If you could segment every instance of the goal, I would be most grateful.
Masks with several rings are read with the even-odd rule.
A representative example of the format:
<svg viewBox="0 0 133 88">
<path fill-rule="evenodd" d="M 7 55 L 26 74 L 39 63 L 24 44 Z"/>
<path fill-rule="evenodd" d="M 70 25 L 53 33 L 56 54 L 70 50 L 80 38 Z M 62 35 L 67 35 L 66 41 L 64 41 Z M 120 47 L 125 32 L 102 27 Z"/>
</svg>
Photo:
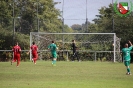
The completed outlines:
<svg viewBox="0 0 133 88">
<path fill-rule="evenodd" d="M 38 45 L 39 51 L 40 52 L 39 57 L 40 59 L 45 60 L 50 57 L 49 52 L 47 49 L 48 46 L 51 42 L 53 40 L 55 41 L 59 49 L 58 52 L 62 52 L 63 54 L 58 56 L 66 57 L 66 60 L 70 60 L 70 55 L 72 51 L 71 48 L 72 39 L 76 41 L 76 46 L 78 47 L 78 51 L 80 54 L 80 58 L 83 60 L 90 57 L 93 60 L 97 60 L 103 58 L 107 60 L 114 61 L 112 62 L 119 61 L 115 58 L 120 55 L 117 55 L 118 52 L 118 54 L 120 53 L 119 42 L 120 42 L 118 37 L 117 38 L 115 33 L 55 33 L 37 32 L 31 32 L 30 35 L 30 46 L 31 46 L 33 41 Z M 87 53 L 86 58 L 84 54 L 84 53 Z M 31 57 L 30 58 L 31 60 Z"/>
</svg>

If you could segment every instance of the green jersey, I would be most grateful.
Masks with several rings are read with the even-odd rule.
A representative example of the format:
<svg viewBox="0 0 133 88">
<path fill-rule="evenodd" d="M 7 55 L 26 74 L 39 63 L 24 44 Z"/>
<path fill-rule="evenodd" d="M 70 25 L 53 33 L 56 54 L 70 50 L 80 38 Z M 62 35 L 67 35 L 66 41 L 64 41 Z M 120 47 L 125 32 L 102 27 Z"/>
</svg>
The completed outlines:
<svg viewBox="0 0 133 88">
<path fill-rule="evenodd" d="M 132 50 L 133 46 L 128 47 L 130 48 L 123 48 L 122 50 L 123 56 L 123 60 L 126 61 L 130 61 L 131 57 L 130 59 L 130 51 Z"/>
<path fill-rule="evenodd" d="M 57 47 L 56 44 L 53 43 L 49 45 L 48 48 L 49 49 L 50 49 L 52 54 L 55 54 L 56 52 Z"/>
</svg>

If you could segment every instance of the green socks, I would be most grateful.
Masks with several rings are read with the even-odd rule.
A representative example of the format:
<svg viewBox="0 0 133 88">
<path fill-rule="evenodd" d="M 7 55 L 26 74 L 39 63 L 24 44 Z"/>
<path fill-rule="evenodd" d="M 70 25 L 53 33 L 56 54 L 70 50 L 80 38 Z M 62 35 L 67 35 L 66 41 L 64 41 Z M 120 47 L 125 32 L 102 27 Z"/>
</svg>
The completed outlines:
<svg viewBox="0 0 133 88">
<path fill-rule="evenodd" d="M 56 64 L 56 60 L 54 60 L 53 59 L 52 64 Z"/>
<path fill-rule="evenodd" d="M 127 72 L 130 73 L 130 68 L 127 68 Z"/>
</svg>

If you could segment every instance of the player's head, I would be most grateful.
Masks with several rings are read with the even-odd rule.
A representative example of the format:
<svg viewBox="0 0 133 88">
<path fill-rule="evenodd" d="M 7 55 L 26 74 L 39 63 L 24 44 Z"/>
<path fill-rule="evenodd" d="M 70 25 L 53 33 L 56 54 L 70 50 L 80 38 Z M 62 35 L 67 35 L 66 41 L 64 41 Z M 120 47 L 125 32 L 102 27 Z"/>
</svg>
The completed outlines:
<svg viewBox="0 0 133 88">
<path fill-rule="evenodd" d="M 18 42 L 16 42 L 15 45 L 18 45 Z"/>
<path fill-rule="evenodd" d="M 72 40 L 73 44 L 75 41 L 76 40 Z"/>
<path fill-rule="evenodd" d="M 35 42 L 31 43 L 34 45 L 35 45 Z"/>
<path fill-rule="evenodd" d="M 126 49 L 128 47 L 128 43 L 126 43 L 125 46 Z"/>
<path fill-rule="evenodd" d="M 52 43 L 55 43 L 53 40 Z"/>
</svg>

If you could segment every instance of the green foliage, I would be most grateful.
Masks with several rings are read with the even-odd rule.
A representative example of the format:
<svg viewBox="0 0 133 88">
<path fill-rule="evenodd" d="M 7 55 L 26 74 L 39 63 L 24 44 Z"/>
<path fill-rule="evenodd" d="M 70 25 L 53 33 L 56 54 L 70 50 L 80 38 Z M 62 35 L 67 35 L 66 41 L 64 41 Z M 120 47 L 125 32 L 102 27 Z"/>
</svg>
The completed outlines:
<svg viewBox="0 0 133 88">
<path fill-rule="evenodd" d="M 15 41 L 19 43 L 19 44 L 23 50 L 29 50 L 30 46 L 30 44 L 29 46 L 30 42 L 29 39 L 30 41 L 29 35 L 22 34 L 20 33 L 16 33 L 16 36 Z"/>
<path fill-rule="evenodd" d="M 73 33 L 75 31 L 67 25 L 64 25 L 62 31 L 65 33 Z"/>
<path fill-rule="evenodd" d="M 0 4 L 1 13 L 0 14 L 0 21 L 2 26 L 5 27 L 13 25 L 13 19 L 15 22 L 15 29 L 18 33 L 19 32 L 26 34 L 29 34 L 29 32 L 33 31 L 37 31 L 58 32 L 63 32 L 61 31 L 62 27 L 62 21 L 57 18 L 60 16 L 60 11 L 54 8 L 54 4 L 53 0 L 27 0 L 23 1 L 23 0 L 12 1 L 8 1 L 2 0 Z"/>
<path fill-rule="evenodd" d="M 82 30 L 82 26 L 78 24 L 75 24 L 70 27 L 74 30 L 78 30 L 78 31 Z"/>
<path fill-rule="evenodd" d="M 101 15 L 97 15 L 96 14 L 97 18 L 93 20 L 98 27 L 98 30 L 96 31 L 101 32 L 109 32 L 109 33 L 113 31 L 112 27 L 113 29 L 112 25 L 113 13 L 113 8 L 111 4 L 110 3 L 109 7 L 101 7 L 101 9 L 99 9 L 99 14 Z"/>
<path fill-rule="evenodd" d="M 12 44 L 13 37 L 12 33 L 10 31 L 3 28 L 0 28 L 0 32 L 1 30 L 0 35 L 1 39 L 0 40 L 1 44 L 0 45 L 0 49 L 4 49 L 2 50 L 6 49 L 10 49 L 13 43 Z"/>
<path fill-rule="evenodd" d="M 127 42 L 129 40 L 131 40 L 132 42 L 133 38 L 133 34 L 132 36 L 133 30 L 132 32 L 133 28 L 133 15 L 130 15 L 126 17 L 118 17 L 114 19 L 118 21 L 115 22 L 115 31 L 118 37 L 120 37 L 122 39 L 122 43 Z"/>
<path fill-rule="evenodd" d="M 99 33 L 99 29 L 98 26 L 92 23 L 88 26 L 88 29 L 91 34 L 92 33 Z"/>
<path fill-rule="evenodd" d="M 12 16 L 10 15 L 12 15 L 12 11 L 8 9 L 10 9 L 10 4 L 9 6 L 10 1 L 1 0 L 0 3 L 0 25 L 2 25 L 2 27 L 8 26 L 12 24 L 11 23 L 10 20 Z"/>
<path fill-rule="evenodd" d="M 13 1 L 7 0 L 1 0 L 0 7 L 0 30 L 1 30 L 0 34 L 1 39 L 0 40 L 1 46 L 0 44 L 0 49 L 11 49 L 12 46 L 14 41 L 18 41 L 20 45 L 21 47 L 22 45 L 22 49 L 29 49 L 29 33 L 32 32 L 38 31 L 45 32 L 62 32 L 62 21 L 57 18 L 61 15 L 60 14 L 59 10 L 55 9 L 54 6 L 53 0 L 17 0 L 11 0 Z M 15 36 L 14 34 L 15 40 L 13 40 L 13 31 L 15 28 Z M 68 30 L 68 31 L 72 29 L 67 28 Z"/>
<path fill-rule="evenodd" d="M 101 9 L 99 9 L 99 14 L 101 15 L 95 15 L 98 17 L 93 20 L 95 23 L 94 28 L 95 26 L 95 30 L 97 30 L 99 32 L 105 32 L 109 33 L 112 32 L 116 33 L 116 34 L 120 39 L 121 37 L 121 43 L 124 44 L 122 43 L 129 41 L 127 40 L 131 40 L 132 42 L 133 38 L 133 34 L 132 36 L 133 30 L 132 32 L 133 28 L 133 12 L 129 15 L 126 17 L 122 17 L 118 15 L 116 13 L 115 14 L 113 10 L 114 10 L 111 4 L 110 3 L 109 7 L 101 7 Z M 113 25 L 113 19 L 114 21 L 114 28 Z"/>
<path fill-rule="evenodd" d="M 0 29 L 1 32 L 0 33 L 1 38 L 0 40 L 1 46 L 0 44 L 0 49 L 7 49 L 11 50 L 11 49 L 13 45 L 13 33 L 8 30 L 1 28 L 3 29 Z M 22 49 L 27 49 L 28 48 L 29 50 L 28 46 L 29 48 L 29 35 L 25 35 L 20 33 L 15 33 L 15 42 L 19 42 L 19 45 L 23 46 L 22 47 Z"/>
<path fill-rule="evenodd" d="M 126 17 L 121 17 L 116 14 L 113 10 L 114 10 L 111 3 L 108 7 L 101 7 L 101 9 L 99 9 L 99 15 L 95 15 L 98 17 L 93 20 L 95 23 L 86 22 L 81 25 L 75 24 L 70 28 L 68 25 L 64 25 L 64 23 L 63 19 L 59 19 L 61 16 L 61 12 L 55 8 L 55 4 L 53 0 L 1 0 L 0 3 L 0 37 L 1 37 L 0 41 L 1 45 L 0 44 L 0 49 L 11 49 L 13 44 L 13 30 L 15 27 L 15 41 L 18 41 L 23 50 L 28 49 L 29 49 L 29 33 L 32 32 L 38 32 L 36 31 L 45 32 L 59 32 L 70 32 L 68 33 L 77 32 L 91 32 L 91 33 L 95 32 L 99 33 L 100 32 L 104 32 L 102 33 L 108 32 L 108 33 L 112 32 L 116 33 L 119 38 L 121 38 L 121 44 L 122 44 L 128 40 L 131 40 L 133 43 L 133 30 L 133 12 Z M 63 36 L 66 41 L 70 41 L 71 42 L 72 36 L 70 35 L 68 36 Z M 95 44 L 88 47 L 95 50 L 96 48 Z M 69 44 L 65 44 L 64 43 L 65 47 L 60 47 L 63 48 L 70 48 L 66 46 Z M 83 38 L 81 38 L 78 36 L 75 37 L 79 39 L 80 39 L 78 42 Z M 110 49 L 110 47 L 109 46 L 105 46 L 106 49 Z M 113 27 L 113 18 L 114 20 L 114 30 Z M 84 37 L 85 40 L 89 37 L 87 36 L 85 37 Z M 99 50 L 100 50 L 100 46 L 97 46 Z M 60 36 L 56 36 L 59 37 L 60 40 Z"/>
</svg>

